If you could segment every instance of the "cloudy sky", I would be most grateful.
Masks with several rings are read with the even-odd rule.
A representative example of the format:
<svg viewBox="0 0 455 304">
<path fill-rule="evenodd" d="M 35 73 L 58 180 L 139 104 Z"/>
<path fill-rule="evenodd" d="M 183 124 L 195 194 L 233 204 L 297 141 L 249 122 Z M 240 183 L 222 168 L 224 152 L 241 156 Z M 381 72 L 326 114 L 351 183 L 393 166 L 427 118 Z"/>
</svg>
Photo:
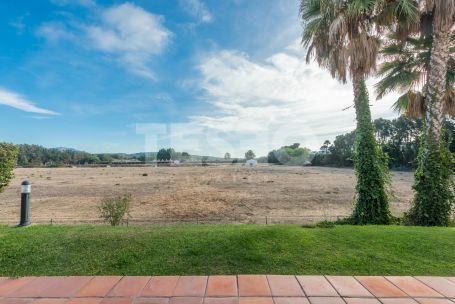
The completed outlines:
<svg viewBox="0 0 455 304">
<path fill-rule="evenodd" d="M 296 142 L 316 150 L 325 139 L 333 140 L 336 135 L 352 130 L 355 123 L 353 109 L 342 110 L 352 104 L 351 84 L 340 84 L 314 64 L 306 64 L 299 38 L 302 29 L 298 14 L 298 0 L 144 0 L 130 1 L 60 0 L 18 0 L 0 2 L 0 141 L 40 144 L 49 147 L 69 147 L 92 152 L 129 152 L 154 151 L 163 145 L 194 153 L 221 156 L 226 152 L 238 157 L 251 148 L 259 155 L 265 155 L 268 150 Z M 389 118 L 396 116 L 390 109 L 395 95 L 376 102 L 371 79 L 370 92 L 373 116 Z"/>
</svg>

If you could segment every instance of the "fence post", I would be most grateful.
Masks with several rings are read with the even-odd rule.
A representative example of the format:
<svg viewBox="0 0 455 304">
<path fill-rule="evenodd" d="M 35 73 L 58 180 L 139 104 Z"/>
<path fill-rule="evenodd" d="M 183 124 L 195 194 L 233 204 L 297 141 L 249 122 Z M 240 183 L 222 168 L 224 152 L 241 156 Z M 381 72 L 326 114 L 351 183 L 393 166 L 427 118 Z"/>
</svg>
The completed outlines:
<svg viewBox="0 0 455 304">
<path fill-rule="evenodd" d="M 266 221 L 266 225 L 268 225 L 268 217 L 266 215 L 265 219 Z"/>
</svg>

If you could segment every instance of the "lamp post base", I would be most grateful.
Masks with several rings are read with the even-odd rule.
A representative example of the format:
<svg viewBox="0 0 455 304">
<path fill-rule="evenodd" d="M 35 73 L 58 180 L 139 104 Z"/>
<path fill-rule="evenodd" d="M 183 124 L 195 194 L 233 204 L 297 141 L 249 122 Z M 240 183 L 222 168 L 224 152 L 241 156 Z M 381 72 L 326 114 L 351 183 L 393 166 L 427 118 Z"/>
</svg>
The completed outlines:
<svg viewBox="0 0 455 304">
<path fill-rule="evenodd" d="M 19 227 L 17 228 L 22 227 L 26 227 L 31 225 L 31 222 L 24 222 L 26 223 L 21 223 L 15 226 L 15 227 Z"/>
</svg>

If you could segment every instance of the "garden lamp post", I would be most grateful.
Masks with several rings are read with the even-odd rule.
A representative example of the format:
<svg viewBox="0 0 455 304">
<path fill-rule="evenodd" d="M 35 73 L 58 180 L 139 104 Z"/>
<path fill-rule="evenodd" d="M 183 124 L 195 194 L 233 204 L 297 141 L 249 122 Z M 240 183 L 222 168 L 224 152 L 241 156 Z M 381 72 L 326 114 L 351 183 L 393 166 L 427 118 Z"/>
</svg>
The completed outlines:
<svg viewBox="0 0 455 304">
<path fill-rule="evenodd" d="M 30 210 L 30 200 L 31 186 L 30 181 L 26 180 L 22 182 L 21 187 L 21 203 L 20 218 L 20 222 L 18 226 L 21 227 L 27 226 L 31 224 L 29 218 L 30 213 L 29 208 Z"/>
</svg>

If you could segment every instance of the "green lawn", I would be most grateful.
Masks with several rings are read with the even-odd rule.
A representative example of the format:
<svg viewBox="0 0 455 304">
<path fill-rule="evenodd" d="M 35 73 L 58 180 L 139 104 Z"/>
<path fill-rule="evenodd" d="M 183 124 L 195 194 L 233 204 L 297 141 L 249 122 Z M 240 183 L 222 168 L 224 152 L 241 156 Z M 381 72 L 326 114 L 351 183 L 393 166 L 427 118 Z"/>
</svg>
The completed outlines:
<svg viewBox="0 0 455 304">
<path fill-rule="evenodd" d="M 230 274 L 247 273 L 369 275 L 455 275 L 455 228 L 432 228 L 389 226 L 338 226 L 334 228 L 306 228 L 290 225 L 183 225 L 163 227 L 54 226 L 34 226 L 26 228 L 14 228 L 0 227 L 0 276 L 49 275 L 105 275 L 109 274 L 148 275 Z"/>
</svg>

